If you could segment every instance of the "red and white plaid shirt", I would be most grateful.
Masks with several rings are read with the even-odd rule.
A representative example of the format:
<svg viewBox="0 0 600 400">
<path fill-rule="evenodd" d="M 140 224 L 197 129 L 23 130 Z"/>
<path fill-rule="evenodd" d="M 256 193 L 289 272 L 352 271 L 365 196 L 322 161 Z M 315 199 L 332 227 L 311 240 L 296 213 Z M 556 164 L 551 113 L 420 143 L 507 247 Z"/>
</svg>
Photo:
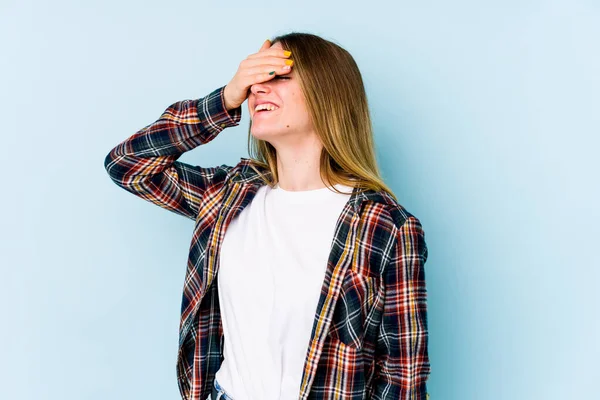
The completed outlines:
<svg viewBox="0 0 600 400">
<path fill-rule="evenodd" d="M 424 400 L 428 398 L 426 383 L 430 373 L 425 276 L 424 265 L 428 256 L 421 222 L 384 191 L 358 193 L 355 189 L 337 221 L 326 273 L 314 319 L 311 338 L 306 355 L 299 399 L 379 399 Z M 182 154 L 211 141 L 225 128 L 238 125 L 241 118 L 241 107 L 228 111 L 224 108 L 222 86 L 201 99 L 180 101 L 169 106 L 157 121 L 143 128 L 111 150 L 105 159 L 105 168 L 114 183 L 135 195 L 195 221 L 183 291 L 177 371 L 179 387 L 183 400 L 205 400 L 209 394 L 222 360 L 223 333 L 215 278 L 219 268 L 219 250 L 228 225 L 252 200 L 262 182 L 250 165 L 252 160 L 243 158 L 236 166 L 200 167 L 176 161 Z"/>
</svg>

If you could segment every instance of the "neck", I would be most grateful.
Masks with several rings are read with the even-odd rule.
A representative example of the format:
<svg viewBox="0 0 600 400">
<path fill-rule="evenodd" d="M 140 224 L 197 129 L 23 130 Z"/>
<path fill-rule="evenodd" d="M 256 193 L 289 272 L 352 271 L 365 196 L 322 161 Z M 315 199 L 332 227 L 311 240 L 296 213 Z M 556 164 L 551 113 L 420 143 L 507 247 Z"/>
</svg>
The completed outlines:
<svg viewBox="0 0 600 400">
<path fill-rule="evenodd" d="M 277 150 L 277 164 L 279 183 L 279 187 L 288 191 L 303 191 L 314 190 L 327 187 L 322 181 L 320 174 L 320 158 L 322 147 L 321 141 L 317 139 L 308 140 L 300 144 L 296 143 L 292 146 L 280 146 Z"/>
</svg>

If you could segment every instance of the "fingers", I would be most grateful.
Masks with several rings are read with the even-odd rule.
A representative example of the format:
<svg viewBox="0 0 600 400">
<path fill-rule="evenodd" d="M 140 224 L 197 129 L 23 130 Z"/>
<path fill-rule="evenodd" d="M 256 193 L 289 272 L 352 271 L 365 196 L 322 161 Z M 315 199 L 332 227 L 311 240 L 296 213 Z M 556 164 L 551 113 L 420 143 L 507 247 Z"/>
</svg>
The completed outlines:
<svg viewBox="0 0 600 400">
<path fill-rule="evenodd" d="M 246 72 L 247 76 L 265 76 L 265 78 L 270 78 L 276 75 L 281 75 L 289 73 L 291 70 L 291 66 L 281 65 L 260 65 L 255 67 L 247 69 Z M 275 72 L 272 75 L 271 72 Z"/>
<path fill-rule="evenodd" d="M 267 39 L 262 45 L 258 52 L 260 52 L 267 49 L 271 47 L 271 43 L 269 39 Z"/>
<path fill-rule="evenodd" d="M 265 56 L 265 57 L 250 59 L 244 60 L 242 63 L 245 68 L 252 68 L 261 65 L 269 65 L 278 67 L 281 66 L 288 65 L 292 66 L 294 64 L 293 60 L 289 59 L 285 59 L 280 57 L 276 57 L 270 56 L 269 57 Z"/>
<path fill-rule="evenodd" d="M 269 56 L 273 56 L 278 57 L 287 58 L 291 56 L 291 52 L 278 48 L 269 47 L 265 49 L 261 49 L 258 53 L 252 54 L 247 57 L 247 59 L 254 59 Z"/>
<path fill-rule="evenodd" d="M 245 78 L 243 80 L 251 84 L 258 82 L 263 82 L 271 79 L 278 75 L 283 75 L 289 73 L 294 63 L 293 60 L 280 57 L 268 56 L 263 57 L 243 60 L 240 65 L 239 74 Z"/>
<path fill-rule="evenodd" d="M 263 42 L 259 51 L 242 60 L 235 75 L 226 86 L 225 95 L 227 104 L 229 109 L 237 107 L 243 103 L 248 97 L 251 91 L 250 89 L 253 84 L 268 81 L 280 75 L 284 75 L 290 72 L 293 64 L 293 59 L 287 59 L 291 56 L 291 52 L 273 46 L 271 41 L 268 39 Z"/>
<path fill-rule="evenodd" d="M 290 57 L 292 53 L 279 48 L 273 48 L 271 41 L 267 39 L 263 43 L 258 53 L 253 54 L 249 56 L 241 62 L 237 72 L 238 86 L 249 87 L 256 83 L 261 83 L 272 79 L 280 75 L 284 75 L 290 73 L 294 62 Z"/>
</svg>

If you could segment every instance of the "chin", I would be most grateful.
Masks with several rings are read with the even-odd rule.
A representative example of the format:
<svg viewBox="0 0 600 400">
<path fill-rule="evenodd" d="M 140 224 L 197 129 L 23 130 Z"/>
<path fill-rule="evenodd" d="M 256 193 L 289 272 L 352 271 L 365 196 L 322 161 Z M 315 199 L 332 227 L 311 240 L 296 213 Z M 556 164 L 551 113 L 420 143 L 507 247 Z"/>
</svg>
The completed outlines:
<svg viewBox="0 0 600 400">
<path fill-rule="evenodd" d="M 268 139 L 273 137 L 273 133 L 269 132 L 266 132 L 262 130 L 254 130 L 254 128 L 251 132 L 252 136 L 257 139 L 267 141 Z"/>
<path fill-rule="evenodd" d="M 261 129 L 261 128 L 254 125 L 253 125 L 251 129 L 251 134 L 256 138 L 262 140 L 267 140 L 277 134 L 276 130 L 272 129 Z"/>
</svg>

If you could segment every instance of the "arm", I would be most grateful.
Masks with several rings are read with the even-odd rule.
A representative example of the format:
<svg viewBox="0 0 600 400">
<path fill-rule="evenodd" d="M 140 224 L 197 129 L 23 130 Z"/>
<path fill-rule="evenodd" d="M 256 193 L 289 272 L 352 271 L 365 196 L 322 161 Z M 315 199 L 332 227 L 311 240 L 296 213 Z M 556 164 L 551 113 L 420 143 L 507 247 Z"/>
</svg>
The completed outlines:
<svg viewBox="0 0 600 400">
<path fill-rule="evenodd" d="M 225 87 L 220 87 L 201 99 L 179 101 L 168 107 L 157 121 L 143 128 L 111 150 L 105 158 L 104 165 L 111 179 L 120 187 L 144 199 L 176 213 L 195 220 L 198 214 L 203 194 L 214 182 L 224 178 L 228 170 L 232 168 L 226 165 L 217 167 L 203 168 L 176 161 L 183 153 L 211 141 L 225 128 L 238 125 L 241 118 L 241 106 L 229 111 L 225 108 L 223 92 Z"/>
<path fill-rule="evenodd" d="M 384 272 L 385 300 L 383 316 L 377 341 L 375 375 L 373 387 L 373 398 L 381 400 L 424 400 L 428 398 L 426 384 L 430 371 L 428 352 L 428 335 L 425 275 L 424 266 L 428 253 L 421 224 L 417 218 L 411 216 L 397 229 L 396 244 L 389 264 Z"/>
</svg>

